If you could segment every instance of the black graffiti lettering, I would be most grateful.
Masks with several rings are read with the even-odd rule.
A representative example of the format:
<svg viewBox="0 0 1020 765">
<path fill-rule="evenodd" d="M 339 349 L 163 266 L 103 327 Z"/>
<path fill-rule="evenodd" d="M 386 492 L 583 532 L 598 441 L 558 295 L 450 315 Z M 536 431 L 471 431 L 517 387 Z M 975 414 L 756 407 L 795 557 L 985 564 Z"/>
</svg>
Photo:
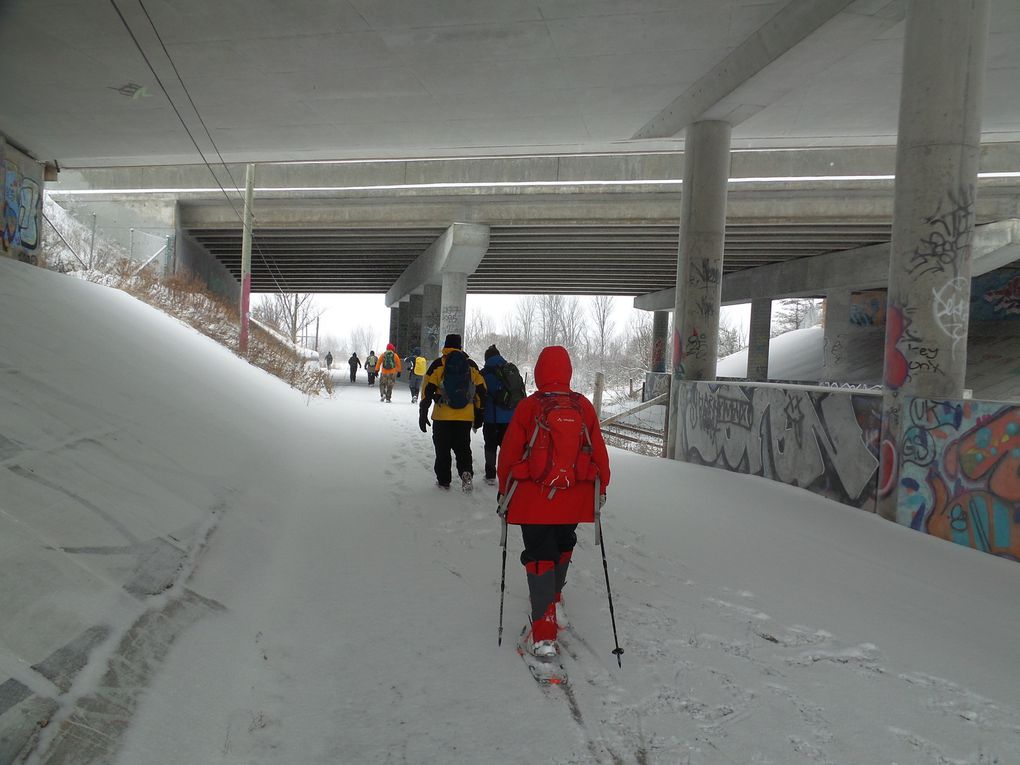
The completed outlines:
<svg viewBox="0 0 1020 765">
<path fill-rule="evenodd" d="M 959 197 L 950 193 L 933 214 L 924 220 L 932 229 L 920 242 L 910 259 L 907 270 L 910 275 L 917 276 L 932 273 L 945 273 L 951 271 L 954 277 L 958 277 L 960 263 L 971 243 L 975 219 L 974 188 L 961 189 Z"/>
</svg>

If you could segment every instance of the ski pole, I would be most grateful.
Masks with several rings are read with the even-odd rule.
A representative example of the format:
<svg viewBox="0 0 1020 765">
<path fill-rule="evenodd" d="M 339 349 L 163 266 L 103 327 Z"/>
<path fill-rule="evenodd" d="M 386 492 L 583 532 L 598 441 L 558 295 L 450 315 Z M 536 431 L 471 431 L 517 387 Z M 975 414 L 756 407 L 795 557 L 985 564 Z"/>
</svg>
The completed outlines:
<svg viewBox="0 0 1020 765">
<path fill-rule="evenodd" d="M 508 531 L 507 526 L 506 516 L 509 500 L 512 496 L 517 486 L 517 482 L 515 479 L 509 489 L 506 497 L 498 504 L 498 513 L 501 519 L 501 537 L 500 544 L 502 548 L 502 559 L 501 582 L 500 587 L 501 591 L 499 617 L 498 636 L 498 646 L 501 646 L 503 630 L 503 620 L 505 593 L 505 579 L 507 552 L 507 535 Z"/>
<path fill-rule="evenodd" d="M 505 579 L 507 552 L 506 544 L 504 542 L 502 552 L 502 562 L 501 583 L 500 587 L 501 591 L 498 634 L 498 646 L 501 646 L 503 630 L 503 619 L 505 591 Z M 506 531 L 506 522 L 504 518 L 503 524 L 505 537 Z"/>
<path fill-rule="evenodd" d="M 608 566 L 601 526 L 601 505 L 600 501 L 601 487 L 600 478 L 596 476 L 595 485 L 596 490 L 595 495 L 596 537 L 597 543 L 600 547 L 607 591 L 609 607 L 614 638 L 615 648 L 612 653 L 617 656 L 618 666 L 622 669 L 622 656 L 624 649 L 620 647 L 615 619 L 615 613 L 608 571 Z"/>
</svg>

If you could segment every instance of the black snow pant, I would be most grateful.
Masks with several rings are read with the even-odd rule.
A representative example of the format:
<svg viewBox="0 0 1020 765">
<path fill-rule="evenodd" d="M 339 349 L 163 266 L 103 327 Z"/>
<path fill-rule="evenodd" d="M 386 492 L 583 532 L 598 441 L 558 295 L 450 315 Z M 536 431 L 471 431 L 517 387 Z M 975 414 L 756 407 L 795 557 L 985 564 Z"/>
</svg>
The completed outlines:
<svg viewBox="0 0 1020 765">
<path fill-rule="evenodd" d="M 524 547 L 520 560 L 527 570 L 533 621 L 540 620 L 565 586 L 567 571 L 572 553 L 577 541 L 576 530 L 578 524 L 562 524 L 548 525 L 526 524 L 521 526 Z"/>
<path fill-rule="evenodd" d="M 496 479 L 497 451 L 502 442 L 504 436 L 507 429 L 508 423 L 484 423 L 483 429 L 485 464 L 485 479 Z"/>
<path fill-rule="evenodd" d="M 473 423 L 469 421 L 432 420 L 433 438 L 436 455 L 434 468 L 438 484 L 449 486 L 451 482 L 451 468 L 452 464 L 451 449 L 456 458 L 457 475 L 466 472 L 473 475 L 470 437 Z"/>
<path fill-rule="evenodd" d="M 352 365 L 350 368 L 350 380 L 352 383 L 356 381 L 357 367 Z"/>
</svg>

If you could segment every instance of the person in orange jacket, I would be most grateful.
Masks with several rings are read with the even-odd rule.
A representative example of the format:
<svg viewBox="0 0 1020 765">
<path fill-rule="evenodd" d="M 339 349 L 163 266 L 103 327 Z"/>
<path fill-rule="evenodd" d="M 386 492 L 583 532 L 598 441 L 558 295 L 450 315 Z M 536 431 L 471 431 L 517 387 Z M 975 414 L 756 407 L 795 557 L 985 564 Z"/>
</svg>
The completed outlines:
<svg viewBox="0 0 1020 765">
<path fill-rule="evenodd" d="M 567 350 L 559 345 L 544 348 L 536 362 L 534 377 L 538 390 L 518 404 L 509 423 L 498 454 L 497 473 L 500 498 L 507 495 L 507 501 L 499 506 L 508 524 L 520 525 L 525 547 L 520 559 L 526 570 L 531 604 L 531 629 L 522 640 L 522 647 L 536 657 L 549 658 L 558 654 L 557 626 L 565 624 L 560 597 L 576 540 L 577 524 L 595 522 L 595 503 L 604 504 L 610 473 L 608 453 L 592 403 L 582 395 L 571 390 L 572 365 Z"/>
<path fill-rule="evenodd" d="M 386 350 L 379 356 L 376 367 L 376 371 L 379 375 L 380 389 L 380 401 L 390 402 L 394 386 L 395 380 L 400 374 L 402 370 L 402 363 L 393 343 L 388 343 Z"/>
</svg>

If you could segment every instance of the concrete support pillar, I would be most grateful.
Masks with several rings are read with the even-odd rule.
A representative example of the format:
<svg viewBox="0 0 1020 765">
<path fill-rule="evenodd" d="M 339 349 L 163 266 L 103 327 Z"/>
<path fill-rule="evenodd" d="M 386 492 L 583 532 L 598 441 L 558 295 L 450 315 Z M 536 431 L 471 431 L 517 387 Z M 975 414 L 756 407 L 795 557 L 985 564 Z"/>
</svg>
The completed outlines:
<svg viewBox="0 0 1020 765">
<path fill-rule="evenodd" d="M 970 0 L 946 3 L 939 0 L 910 0 L 906 21 L 887 312 L 884 378 L 885 395 L 881 455 L 879 513 L 890 520 L 910 520 L 898 516 L 899 468 L 905 445 L 901 438 L 901 414 L 914 396 L 935 399 L 961 399 L 964 387 L 969 315 L 972 241 L 975 222 L 976 180 L 980 147 L 980 122 L 990 0 Z"/>
<path fill-rule="evenodd" d="M 409 320 L 407 338 L 407 345 L 403 352 L 405 356 L 412 354 L 414 350 L 421 347 L 422 322 L 423 294 L 412 294 L 409 298 L 408 308 L 409 316 Z"/>
<path fill-rule="evenodd" d="M 466 298 L 468 274 L 454 271 L 447 271 L 442 274 L 442 293 L 441 312 L 439 330 L 439 343 L 444 342 L 446 336 L 451 333 L 460 334 L 463 339 L 466 319 Z"/>
<path fill-rule="evenodd" d="M 767 381 L 768 373 L 771 327 L 772 299 L 759 299 L 752 301 L 749 327 L 747 367 L 746 374 L 748 380 L 758 382 Z"/>
<path fill-rule="evenodd" d="M 665 373 L 667 361 L 666 356 L 670 316 L 669 311 L 654 311 L 653 315 L 651 361 L 651 372 L 656 373 Z"/>
<path fill-rule="evenodd" d="M 438 285 L 426 284 L 423 289 L 422 300 L 422 314 L 420 339 L 422 355 L 430 361 L 438 357 L 441 350 L 440 324 L 442 297 L 442 287 Z"/>
<path fill-rule="evenodd" d="M 667 456 L 676 457 L 676 434 L 679 421 L 680 383 L 685 380 L 713 380 L 716 373 L 727 190 L 730 164 L 731 125 L 720 121 L 703 121 L 692 124 L 686 129 L 676 296 L 674 315 L 672 388 Z"/>
<path fill-rule="evenodd" d="M 399 303 L 390 307 L 390 319 L 388 335 L 388 342 L 396 345 L 399 339 L 400 304 Z"/>
<path fill-rule="evenodd" d="M 849 347 L 853 340 L 850 336 L 851 323 L 850 318 L 850 308 L 851 296 L 849 290 L 831 290 L 826 295 L 824 309 L 823 366 L 822 381 L 845 382 L 847 377 L 847 366 Z"/>
<path fill-rule="evenodd" d="M 409 352 L 410 311 L 409 298 L 400 302 L 399 306 L 400 308 L 398 320 L 398 338 L 395 344 L 399 355 L 406 356 Z"/>
</svg>

